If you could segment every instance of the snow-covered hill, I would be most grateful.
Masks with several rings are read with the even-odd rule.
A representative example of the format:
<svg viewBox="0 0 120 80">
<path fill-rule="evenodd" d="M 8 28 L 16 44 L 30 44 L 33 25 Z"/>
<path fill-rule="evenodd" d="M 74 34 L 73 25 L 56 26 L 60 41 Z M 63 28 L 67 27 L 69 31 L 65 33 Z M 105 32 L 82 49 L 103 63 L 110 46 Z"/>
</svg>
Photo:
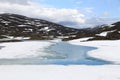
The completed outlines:
<svg viewBox="0 0 120 80">
<path fill-rule="evenodd" d="M 102 24 L 99 26 L 92 28 L 77 29 L 73 28 L 66 27 L 55 23 L 52 23 L 52 22 L 40 19 L 31 18 L 21 15 L 16 14 L 4 13 L 5 14 L 0 14 L 0 39 L 2 38 L 6 38 L 6 37 L 8 38 L 12 36 L 13 37 L 28 37 L 33 40 L 42 40 L 47 39 L 62 38 L 64 40 L 69 40 L 81 38 L 86 37 L 93 37 L 93 38 L 89 40 L 116 40 L 120 39 L 120 22 L 117 22 L 113 24 L 109 25 L 102 25 Z"/>
<path fill-rule="evenodd" d="M 100 27 L 101 29 L 101 31 L 98 27 L 98 30 L 95 31 L 98 31 L 98 34 L 95 34 L 95 37 L 94 35 L 92 39 L 89 40 L 116 40 L 120 39 L 120 22 L 117 22 L 111 25 L 105 25 Z"/>
<path fill-rule="evenodd" d="M 120 22 L 116 22 L 116 23 L 109 25 L 100 25 L 93 28 L 80 29 L 79 32 L 80 30 L 79 34 L 76 35 L 76 37 L 70 37 L 63 40 L 69 40 L 81 38 L 90 37 L 94 37 L 87 40 L 90 40 L 88 41 L 95 40 L 119 40 L 120 38 Z"/>
<path fill-rule="evenodd" d="M 62 36 L 63 37 L 74 35 L 79 32 L 79 30 L 71 28 L 70 28 L 57 24 L 44 20 L 39 19 L 31 18 L 24 16 L 16 14 L 4 13 L 6 14 L 0 14 L 0 33 L 1 37 L 3 37 L 2 35 L 12 36 L 16 36 L 19 37 L 17 36 L 31 37 L 33 39 L 49 39 Z"/>
</svg>

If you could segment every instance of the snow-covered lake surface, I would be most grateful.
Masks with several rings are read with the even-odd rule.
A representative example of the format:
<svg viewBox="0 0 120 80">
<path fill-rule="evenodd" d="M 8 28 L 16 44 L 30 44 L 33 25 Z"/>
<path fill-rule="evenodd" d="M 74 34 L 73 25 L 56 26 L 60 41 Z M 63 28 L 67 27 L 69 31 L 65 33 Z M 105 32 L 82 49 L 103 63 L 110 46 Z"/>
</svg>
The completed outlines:
<svg viewBox="0 0 120 80">
<path fill-rule="evenodd" d="M 38 61 L 38 64 L 41 60 L 46 61 L 44 60 L 48 61 L 45 63 L 49 63 L 52 65 L 4 65 L 0 65 L 0 79 L 3 80 L 120 80 L 120 64 L 119 66 L 120 60 L 120 50 L 119 52 L 120 44 L 119 46 L 120 40 L 112 41 L 97 41 L 83 42 L 79 42 L 84 40 L 86 39 L 75 39 L 77 40 L 73 40 L 66 43 L 62 43 L 59 41 L 29 41 L 25 42 L 5 43 L 0 43 L 1 48 L 0 51 L 0 63 L 2 64 L 6 63 L 7 64 L 13 62 L 12 64 L 15 64 L 21 61 L 23 58 L 23 62 L 22 64 L 25 62 L 31 62 L 30 59 L 31 57 L 33 60 L 33 55 L 35 59 L 36 58 L 39 58 L 39 61 L 37 60 L 33 61 L 33 62 L 37 62 Z M 99 59 L 105 60 L 106 61 L 110 61 L 117 64 L 107 64 L 106 62 L 102 61 L 102 65 L 100 60 Z M 71 65 L 54 65 L 57 64 L 63 64 L 63 62 L 64 62 Z M 96 64 L 96 66 L 90 65 L 86 65 L 87 63 L 91 64 L 91 62 Z M 24 61 L 25 57 L 28 61 Z M 9 59 L 12 60 L 12 59 L 14 60 L 9 62 Z M 84 62 L 82 63 L 81 63 L 81 59 Z M 20 59 L 20 61 L 19 60 L 17 61 L 16 59 Z M 101 64 L 101 65 L 97 65 L 98 63 Z M 74 64 L 80 64 L 78 65 L 73 65 Z M 77 53 L 80 51 L 80 54 Z M 76 63 L 76 62 L 80 62 L 80 63 Z M 5 58 L 7 61 L 4 60 Z M 93 59 L 96 58 L 98 58 L 97 59 Z M 76 53 L 73 52 L 75 51 Z M 90 57 L 95 57 L 93 58 Z M 82 52 L 81 50 L 82 48 Z M 85 51 L 85 55 L 84 53 Z M 59 56 L 59 60 L 58 58 Z M 57 61 L 56 59 L 57 57 Z"/>
<path fill-rule="evenodd" d="M 29 41 L 19 42 L 5 43 L 1 43 L 0 46 L 1 46 L 0 53 L 0 64 L 22 64 L 26 65 L 30 64 L 32 65 L 49 64 L 66 65 L 78 64 L 95 65 L 101 65 L 110 63 L 107 61 L 105 61 L 88 56 L 87 53 L 88 51 L 96 49 L 96 48 L 84 46 L 70 44 L 66 42 L 58 41 L 54 40 L 52 41 Z"/>
<path fill-rule="evenodd" d="M 4 65 L 0 66 L 0 79 L 3 80 L 120 80 L 120 66 L 116 65 L 111 65 L 95 66 L 79 65 L 64 66 L 62 65 L 42 65 L 38 66 L 34 65 L 29 65 L 25 66 L 17 65 L 12 66 L 10 65 Z"/>
</svg>

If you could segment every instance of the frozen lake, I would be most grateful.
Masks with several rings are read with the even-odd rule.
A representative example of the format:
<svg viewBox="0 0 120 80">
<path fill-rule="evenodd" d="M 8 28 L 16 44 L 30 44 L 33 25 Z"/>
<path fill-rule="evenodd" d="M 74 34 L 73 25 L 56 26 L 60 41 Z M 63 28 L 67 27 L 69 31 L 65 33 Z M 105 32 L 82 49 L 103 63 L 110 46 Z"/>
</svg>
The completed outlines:
<svg viewBox="0 0 120 80">
<path fill-rule="evenodd" d="M 21 47 L 21 49 L 25 47 L 31 48 L 34 46 L 38 47 L 38 48 L 36 48 L 35 49 L 36 51 L 31 50 L 32 51 L 35 53 L 30 52 L 31 54 L 32 55 L 27 55 L 29 54 L 29 50 L 26 57 L 18 57 L 10 58 L 6 58 L 6 56 L 2 58 L 0 58 L 0 62 L 1 66 L 3 64 L 14 64 L 31 65 L 43 65 L 41 64 L 47 65 L 51 64 L 62 65 L 74 65 L 72 64 L 78 65 L 82 64 L 89 65 L 100 65 L 109 64 L 109 62 L 98 59 L 93 58 L 88 56 L 87 53 L 88 51 L 96 49 L 97 48 L 83 46 L 79 46 L 70 44 L 66 42 L 55 42 L 47 41 L 48 42 L 52 44 L 46 47 L 43 48 L 45 49 L 39 48 L 40 46 L 41 48 L 41 45 L 44 45 L 44 42 L 46 46 L 46 41 L 29 41 L 25 41 L 22 45 L 24 44 L 25 45 Z M 9 53 L 12 49 L 12 48 L 8 48 L 11 49 L 11 50 L 8 51 L 8 55 L 11 54 L 16 52 L 17 55 L 17 50 L 19 55 L 20 51 L 17 49 L 14 49 L 14 45 L 15 46 L 19 48 L 19 43 L 21 44 L 20 42 L 18 42 L 15 44 L 8 43 L 7 45 L 10 45 L 6 47 L 10 47 L 9 46 L 11 47 L 12 45 L 14 50 L 16 50 L 15 52 L 14 51 L 10 53 Z M 31 47 L 30 47 L 28 42 L 33 43 L 31 44 L 35 44 Z M 0 45 L 3 49 L 4 44 L 3 46 Z M 4 50 L 2 51 L 3 55 L 5 52 L 3 52 Z M 40 55 L 43 53 L 44 53 L 44 55 Z M 24 55 L 24 54 L 21 54 L 23 55 Z M 22 53 L 22 50 L 21 52 Z M 24 53 L 26 52 L 23 52 Z"/>
</svg>

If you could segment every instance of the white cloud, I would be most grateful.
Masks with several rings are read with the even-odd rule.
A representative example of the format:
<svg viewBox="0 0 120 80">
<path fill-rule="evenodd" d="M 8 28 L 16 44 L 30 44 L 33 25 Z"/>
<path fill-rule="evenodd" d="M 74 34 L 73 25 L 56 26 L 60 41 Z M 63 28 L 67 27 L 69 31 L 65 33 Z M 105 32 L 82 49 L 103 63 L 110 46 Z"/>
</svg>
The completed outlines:
<svg viewBox="0 0 120 80">
<path fill-rule="evenodd" d="M 104 15 L 105 17 L 110 15 L 110 13 L 106 11 L 106 12 L 103 13 L 103 17 Z"/>
<path fill-rule="evenodd" d="M 76 5 L 80 5 L 84 2 L 81 1 L 78 1 L 77 0 Z"/>
<path fill-rule="evenodd" d="M 49 6 L 49 7 L 44 6 L 39 4 L 39 5 L 36 3 L 31 2 L 31 0 L 0 0 L 0 13 L 14 13 L 24 15 L 30 17 L 38 18 L 47 20 L 58 23 L 68 26 L 74 27 L 77 28 L 94 27 L 96 25 L 108 23 L 115 21 L 115 20 L 112 19 L 112 20 L 108 18 L 109 19 L 95 18 L 86 19 L 86 17 L 83 13 L 86 12 L 86 13 L 90 13 L 92 12 L 94 8 L 84 8 L 84 11 L 82 14 L 79 10 L 75 9 L 70 9 L 62 8 L 60 9 L 52 7 Z M 103 13 L 106 15 L 108 15 L 108 13 Z"/>
<path fill-rule="evenodd" d="M 88 13 L 89 13 L 93 12 L 94 8 L 90 7 L 86 8 L 84 8 L 84 11 Z"/>
<path fill-rule="evenodd" d="M 50 8 L 42 6 L 41 6 L 31 2 L 30 1 L 28 5 L 15 4 L 17 3 L 13 2 L 15 3 L 7 2 L 9 0 L 6 0 L 6 3 L 5 1 L 3 5 L 3 1 L 0 1 L 0 13 L 13 13 L 25 15 L 29 17 L 33 17 L 43 19 L 49 20 L 53 22 L 57 22 L 58 23 L 63 21 L 64 22 L 69 22 L 79 24 L 84 23 L 84 15 L 80 13 L 77 9 L 68 9 L 64 8 L 60 9 L 49 7 Z M 25 0 L 26 2 L 28 1 L 26 0 Z M 20 1 L 21 2 L 24 0 Z"/>
<path fill-rule="evenodd" d="M 78 28 L 90 27 L 94 27 L 99 25 L 108 24 L 112 24 L 120 20 L 119 18 L 114 18 L 100 17 L 94 17 L 92 18 L 86 19 L 84 24 L 80 24 L 82 25 Z"/>
</svg>

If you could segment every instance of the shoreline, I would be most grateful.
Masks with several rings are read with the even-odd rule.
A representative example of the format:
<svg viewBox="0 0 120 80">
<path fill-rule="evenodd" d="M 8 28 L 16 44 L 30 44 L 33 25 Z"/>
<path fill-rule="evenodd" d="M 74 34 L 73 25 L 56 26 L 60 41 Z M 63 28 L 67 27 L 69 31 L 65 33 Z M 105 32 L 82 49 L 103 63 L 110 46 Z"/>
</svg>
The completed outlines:
<svg viewBox="0 0 120 80">
<path fill-rule="evenodd" d="M 83 42 L 81 41 L 86 40 L 89 38 L 84 38 L 82 39 L 78 39 L 69 41 L 67 42 L 74 45 L 78 45 L 92 47 L 97 48 L 97 49 L 90 51 L 89 50 L 87 54 L 92 57 L 99 59 L 102 59 L 103 60 L 112 62 L 114 64 L 118 64 L 119 66 L 120 62 L 120 58 L 119 53 L 120 51 L 119 50 L 120 44 L 119 46 L 120 40 L 116 40 L 108 41 L 110 40 L 100 41 L 89 41 Z"/>
<path fill-rule="evenodd" d="M 110 64 L 110 62 L 108 61 L 104 61 L 106 60 L 99 59 L 92 57 L 87 54 L 88 51 L 95 50 L 96 48 L 84 46 L 82 46 L 70 44 L 67 42 L 62 42 L 57 40 L 53 40 L 49 41 L 50 40 L 46 41 L 26 41 L 20 42 L 8 43 L 4 43 L 2 44 L 7 47 L 3 48 L 5 49 L 1 51 L 0 52 L 6 55 L 2 55 L 1 53 L 0 63 L 1 65 L 4 64 L 8 65 L 9 64 L 13 65 L 18 64 L 25 65 L 23 64 L 27 65 L 31 64 L 32 65 L 49 65 L 53 64 L 58 65 L 99 65 Z M 35 55 L 39 52 L 35 53 L 37 52 L 35 51 L 39 51 L 41 53 L 43 53 L 43 55 L 42 54 L 38 55 L 39 56 Z M 32 50 L 33 53 L 30 54 L 27 53 L 28 52 L 30 53 L 31 50 Z M 44 43 L 47 43 L 45 47 L 44 44 Z M 34 49 L 29 49 L 27 48 L 34 48 Z M 14 50 L 14 48 L 17 49 L 17 50 Z M 25 49 L 23 50 L 19 50 L 20 49 Z M 36 46 L 38 48 L 35 48 Z M 18 49 L 19 52 L 17 52 Z M 43 60 L 42 57 L 42 55 L 43 56 Z M 28 56 L 30 55 L 31 57 Z M 26 49 L 27 51 L 26 53 Z M 33 54 L 33 58 L 32 56 Z M 40 45 L 37 45 L 38 44 Z M 40 48 L 42 49 L 39 49 Z M 12 55 L 9 55 L 10 54 Z M 19 55 L 20 54 L 22 55 Z M 44 59 L 45 58 L 47 59 Z"/>
<path fill-rule="evenodd" d="M 6 46 L 0 46 L 0 50 L 5 47 Z"/>
<path fill-rule="evenodd" d="M 75 40 L 67 41 L 67 42 L 65 42 L 65 44 L 61 44 L 61 41 L 60 40 L 48 40 L 48 41 L 43 41 L 44 43 L 42 43 L 42 46 L 39 46 L 37 45 L 38 44 L 37 42 L 39 42 L 38 40 L 37 41 L 36 40 L 34 41 L 34 40 L 32 41 L 31 40 L 30 41 L 28 40 L 28 41 L 23 41 L 23 42 L 14 42 L 14 43 L 11 43 L 9 44 L 9 42 L 8 43 L 2 43 L 2 44 L 0 44 L 1 47 L 0 48 L 2 48 L 2 46 L 6 48 L 6 50 L 13 51 L 14 52 L 14 54 L 12 53 L 11 54 L 13 54 L 13 57 L 17 58 L 14 55 L 17 55 L 17 52 L 15 53 L 14 49 L 13 49 L 16 46 L 16 48 L 18 47 L 19 50 L 19 46 L 21 46 L 20 49 L 22 49 L 22 45 L 24 45 L 23 47 L 25 47 L 26 48 L 25 45 L 29 45 L 29 46 L 26 47 L 33 48 L 37 50 L 38 49 L 38 47 L 41 47 L 42 50 L 42 52 L 46 53 L 45 52 L 48 51 L 49 52 L 49 49 L 48 48 L 51 47 L 55 48 L 55 49 L 54 48 L 52 52 L 50 51 L 51 54 L 53 52 L 54 54 L 57 54 L 57 53 L 55 53 L 56 52 L 56 49 L 58 50 L 58 53 L 60 53 L 61 54 L 64 53 L 64 50 L 67 51 L 67 54 L 71 52 L 71 53 L 76 53 L 79 54 L 81 51 L 79 49 L 81 49 L 81 48 L 84 49 L 83 47 L 85 46 L 86 48 L 90 47 L 92 49 L 88 50 L 86 49 L 87 51 L 86 53 L 84 53 L 84 55 L 82 54 L 83 56 L 86 55 L 86 58 L 88 58 L 88 61 L 90 57 L 90 60 L 94 59 L 93 60 L 99 60 L 99 61 L 104 61 L 112 64 L 118 64 L 119 65 L 120 64 L 120 57 L 118 56 L 119 55 L 119 47 L 120 47 L 120 45 L 118 44 L 120 42 L 120 40 L 116 40 L 116 41 L 87 41 L 87 42 L 82 42 L 89 38 L 83 38 L 83 39 L 75 39 Z M 9 54 L 4 55 L 6 56 L 6 60 L 5 61 L 7 61 L 7 59 L 9 59 L 9 57 L 12 58 L 12 56 L 9 55 Z M 34 46 L 37 46 L 37 48 L 35 48 L 33 47 L 33 43 L 32 42 L 34 42 L 35 43 Z M 2 61 L 4 60 L 4 56 L 2 55 L 3 56 L 3 59 L 1 59 Z M 20 57 L 18 56 L 18 62 Z M 63 61 L 61 60 L 61 63 L 63 62 L 64 63 L 64 60 Z M 55 47 L 58 47 L 59 49 L 55 48 Z M 6 53 L 4 52 L 5 50 L 3 50 L 4 54 Z M 8 49 L 5 47 L 8 46 Z M 44 45 L 45 42 L 46 46 Z M 41 45 L 41 42 L 40 42 L 40 45 Z M 5 45 L 2 45 L 2 44 L 5 44 Z M 10 44 L 12 44 L 10 47 Z M 12 46 L 13 48 L 11 48 L 11 46 Z M 34 53 L 31 53 L 31 55 Z M 82 62 L 80 61 L 79 63 Z M 62 43 L 64 43 L 63 41 Z M 16 43 L 18 43 L 17 45 Z M 67 46 L 66 44 L 68 44 Z M 29 47 L 30 45 L 31 47 Z M 42 48 L 42 46 L 44 47 Z M 48 50 L 46 50 L 47 48 Z M 8 51 L 7 53 L 9 53 Z M 20 54 L 22 54 L 21 52 Z M 23 55 L 23 57 L 25 56 Z M 76 63 L 78 65 L 78 63 Z M 29 50 L 29 49 L 26 49 Z M 60 52 L 63 51 L 63 52 Z M 26 42 L 28 42 L 26 43 Z M 7 45 L 5 46 L 5 45 Z M 47 46 L 47 45 L 49 45 Z M 54 47 L 54 46 L 56 46 Z M 62 47 L 62 46 L 64 46 Z M 67 48 L 67 47 L 69 47 Z M 78 48 L 78 47 L 80 47 Z M 93 49 L 93 48 L 95 48 Z M 111 50 L 113 50 L 111 51 Z M 24 52 L 26 54 L 26 53 Z M 108 52 L 110 52 L 108 53 Z M 22 57 L 22 55 L 21 56 Z M 73 59 L 73 60 L 75 60 Z M 33 60 L 33 61 L 35 61 Z M 55 61 L 53 60 L 53 61 Z M 60 61 L 58 60 L 58 61 Z M 68 61 L 68 62 L 70 62 Z M 21 43 L 22 43 L 22 44 Z M 46 43 L 47 43 L 47 44 Z M 19 45 L 18 45 L 19 44 Z M 31 45 L 32 45 L 32 46 Z M 51 48 L 50 48 L 51 49 Z M 63 49 L 62 49 L 63 48 Z M 11 49 L 12 49 L 12 50 Z M 60 49 L 61 49 L 61 50 Z M 21 50 L 20 50 L 21 51 Z M 40 50 L 41 51 L 41 50 Z M 46 51 L 45 50 L 46 50 Z M 76 50 L 77 50 L 77 51 Z M 55 52 L 54 52 L 55 51 Z M 76 52 L 75 52 L 76 51 Z M 78 53 L 79 52 L 79 53 Z M 115 53 L 116 52 L 116 53 Z M 107 54 L 106 54 L 107 53 Z M 114 54 L 113 53 L 114 53 Z M 27 54 L 28 55 L 28 54 Z M 53 54 L 52 54 L 53 55 Z M 7 56 L 8 55 L 8 56 Z M 74 56 L 74 55 L 73 55 Z M 8 58 L 7 58 L 8 57 Z M 77 57 L 78 58 L 78 57 Z M 51 61 L 52 61 L 52 60 Z M 56 63 L 55 63 L 56 64 Z M 73 63 L 72 63 L 73 64 Z"/>
</svg>

